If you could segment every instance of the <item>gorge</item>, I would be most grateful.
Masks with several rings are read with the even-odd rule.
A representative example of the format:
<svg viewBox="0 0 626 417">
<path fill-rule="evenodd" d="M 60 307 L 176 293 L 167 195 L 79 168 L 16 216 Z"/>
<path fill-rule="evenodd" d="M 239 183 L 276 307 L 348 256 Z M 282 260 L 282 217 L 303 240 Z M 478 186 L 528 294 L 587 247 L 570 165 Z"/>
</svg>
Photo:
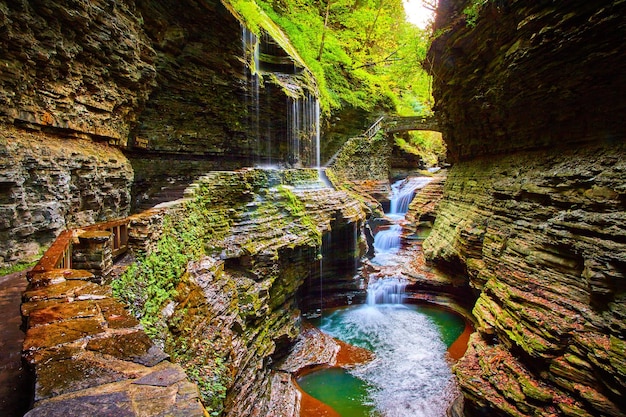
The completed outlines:
<svg viewBox="0 0 626 417">
<path fill-rule="evenodd" d="M 408 249 L 399 263 L 410 303 L 437 302 L 463 312 L 476 329 L 451 365 L 458 396 L 447 412 L 449 416 L 626 416 L 626 187 L 625 183 L 626 1 L 439 0 L 429 52 L 422 62 L 432 77 L 433 113 L 447 146 L 446 174 L 426 174 L 424 159 L 408 152 L 406 136 L 361 135 L 381 113 L 393 113 L 401 104 L 385 92 L 363 105 L 365 92 L 383 91 L 374 77 L 376 62 L 341 56 L 334 70 L 349 79 L 339 91 L 326 86 L 345 82 L 318 69 L 338 50 L 330 29 L 353 30 L 349 22 L 326 21 L 333 2 L 315 2 L 321 46 L 286 35 L 289 22 L 278 18 L 302 12 L 289 0 L 262 8 L 252 1 L 182 0 L 0 1 L 0 264 L 7 267 L 39 260 L 29 271 L 21 308 L 25 333 L 22 358 L 34 380 L 32 404 L 21 404 L 20 416 L 68 415 L 299 416 L 306 402 L 294 381 L 302 370 L 340 362 L 348 347 L 304 323 L 327 309 L 366 304 L 368 276 L 389 276 L 373 249 L 386 250 L 401 241 Z M 385 217 L 393 181 L 419 172 L 433 179 L 413 200 L 401 228 Z M 369 2 L 336 2 L 332 11 L 355 15 Z M 373 47 L 377 26 L 372 20 L 355 55 Z M 370 16 L 386 18 L 382 2 L 373 2 Z M 382 244 L 381 230 L 404 231 Z M 406 330 L 411 344 L 419 330 Z"/>
</svg>

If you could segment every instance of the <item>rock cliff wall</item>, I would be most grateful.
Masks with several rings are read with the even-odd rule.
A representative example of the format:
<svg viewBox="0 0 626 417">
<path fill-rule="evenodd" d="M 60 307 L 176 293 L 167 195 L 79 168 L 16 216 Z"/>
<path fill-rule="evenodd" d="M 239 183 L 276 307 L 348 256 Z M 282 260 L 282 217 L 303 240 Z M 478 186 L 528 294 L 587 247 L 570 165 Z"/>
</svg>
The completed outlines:
<svg viewBox="0 0 626 417">
<path fill-rule="evenodd" d="M 441 1 L 437 24 L 439 34 L 430 52 L 437 105 L 451 157 L 456 162 L 449 174 L 433 231 L 423 246 L 427 257 L 447 267 L 466 272 L 479 297 L 473 311 L 479 325 L 466 354 L 455 369 L 467 401 L 466 412 L 470 415 L 506 415 L 625 416 L 626 358 L 626 270 L 624 146 L 625 127 L 619 114 L 625 110 L 624 47 L 626 3 L 618 2 L 590 3 L 579 1 L 558 4 L 551 2 L 482 2 Z"/>
<path fill-rule="evenodd" d="M 29 257 L 56 236 L 67 225 L 81 225 L 127 215 L 131 198 L 137 207 L 169 196 L 152 196 L 179 184 L 188 185 L 198 173 L 214 169 L 230 169 L 270 162 L 307 166 L 315 163 L 315 81 L 298 58 L 287 53 L 287 39 L 275 40 L 266 29 L 248 41 L 239 18 L 219 0 L 197 2 L 168 0 L 80 1 L 0 1 L 0 138 L 3 148 L 0 172 L 3 211 L 1 228 L 0 265 L 9 265 Z M 139 170 L 138 181 L 131 190 L 132 170 Z M 272 32 L 276 37 L 281 33 L 276 27 Z M 261 52 L 265 60 L 255 60 Z M 152 167 L 145 169 L 147 158 Z"/>
<path fill-rule="evenodd" d="M 60 231 L 65 229 L 108 220 L 128 214 L 131 202 L 130 187 L 133 180 L 133 171 L 130 163 L 119 149 L 84 139 L 65 139 L 41 132 L 29 132 L 5 125 L 0 136 L 0 266 L 39 255 L 56 237 Z"/>
<path fill-rule="evenodd" d="M 154 268 L 145 275 L 132 276 L 116 288 L 130 304 L 139 305 L 167 293 L 154 309 L 142 308 L 143 320 L 176 362 L 181 364 L 200 389 L 205 406 L 210 410 L 232 416 L 257 415 L 288 415 L 274 408 L 272 401 L 290 388 L 290 375 L 273 372 L 271 364 L 286 354 L 300 331 L 300 302 L 297 292 L 303 284 L 319 273 L 322 237 L 346 229 L 359 230 L 364 223 L 365 213 L 360 203 L 346 193 L 331 189 L 318 182 L 316 170 L 281 171 L 271 170 L 244 170 L 233 172 L 214 172 L 202 177 L 188 194 L 193 201 L 172 212 L 167 219 L 155 223 L 153 228 L 168 228 L 161 233 L 147 233 L 158 240 L 146 246 L 158 249 L 139 263 L 139 268 Z M 182 276 L 172 278 L 159 259 L 164 259 L 166 263 L 178 263 L 179 251 L 168 253 L 171 240 L 189 239 L 205 255 L 195 256 L 182 270 Z M 298 413 L 296 403 L 280 406 Z M 141 282 L 157 277 L 148 289 Z"/>
</svg>

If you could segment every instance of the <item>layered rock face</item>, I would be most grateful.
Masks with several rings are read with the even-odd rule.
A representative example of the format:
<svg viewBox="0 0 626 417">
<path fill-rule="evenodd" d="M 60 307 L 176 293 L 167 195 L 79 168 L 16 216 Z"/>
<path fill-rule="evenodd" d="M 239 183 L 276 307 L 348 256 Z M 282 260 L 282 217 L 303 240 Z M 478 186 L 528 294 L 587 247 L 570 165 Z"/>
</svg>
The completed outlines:
<svg viewBox="0 0 626 417">
<path fill-rule="evenodd" d="M 272 371 L 272 364 L 285 355 L 301 330 L 298 291 L 305 281 L 319 273 L 316 266 L 320 261 L 322 236 L 331 235 L 336 231 L 360 229 L 365 219 L 362 205 L 350 196 L 317 183 L 317 171 L 242 170 L 234 172 L 214 172 L 203 177 L 188 194 L 199 198 L 203 208 L 197 212 L 188 208 L 172 211 L 170 221 L 202 215 L 202 233 L 207 254 L 189 263 L 186 272 L 177 284 L 175 294 L 163 311 L 161 338 L 167 351 L 177 363 L 181 363 L 193 380 L 197 381 L 208 409 L 232 416 L 255 415 L 298 415 L 298 403 L 289 374 Z M 291 403 L 276 407 L 276 397 L 291 398 Z M 172 239 L 166 235 L 158 239 Z"/>
<path fill-rule="evenodd" d="M 626 191 L 624 187 L 625 128 L 619 116 L 624 110 L 625 79 L 620 76 L 626 68 L 623 39 L 626 32 L 624 3 L 614 2 L 593 5 L 579 1 L 556 5 L 548 2 L 490 2 L 478 10 L 475 26 L 468 24 L 462 12 L 471 2 L 441 1 L 437 24 L 443 35 L 436 39 L 430 52 L 437 104 L 446 140 L 455 163 L 448 177 L 433 231 L 424 244 L 425 255 L 439 264 L 466 272 L 479 297 L 473 311 L 479 325 L 466 354 L 454 368 L 467 401 L 466 412 L 471 415 L 511 415 L 623 416 L 626 390 L 626 238 L 624 234 Z"/>
<path fill-rule="evenodd" d="M 133 175 L 131 164 L 120 150 L 87 140 L 66 139 L 40 132 L 28 132 L 12 127 L 4 127 L 0 143 L 0 265 L 13 263 L 18 260 L 31 258 L 37 255 L 54 240 L 60 231 L 64 229 L 108 220 L 128 214 L 131 202 L 130 191 Z"/>
<path fill-rule="evenodd" d="M 215 169 L 232 169 L 268 161 L 307 166 L 315 163 L 316 84 L 276 27 L 272 36 L 263 28 L 260 37 L 246 38 L 244 29 L 236 13 L 220 1 L 187 2 L 127 0 L 113 3 L 106 1 L 74 2 L 41 0 L 0 2 L 0 24 L 3 34 L 0 46 L 0 140 L 3 147 L 0 176 L 4 215 L 1 227 L 0 264 L 11 264 L 24 259 L 54 238 L 66 226 L 83 225 L 129 214 L 130 192 L 135 192 L 134 207 L 140 207 L 178 193 L 200 173 Z M 128 159 L 138 172 L 139 182 L 131 189 L 132 172 Z"/>
</svg>

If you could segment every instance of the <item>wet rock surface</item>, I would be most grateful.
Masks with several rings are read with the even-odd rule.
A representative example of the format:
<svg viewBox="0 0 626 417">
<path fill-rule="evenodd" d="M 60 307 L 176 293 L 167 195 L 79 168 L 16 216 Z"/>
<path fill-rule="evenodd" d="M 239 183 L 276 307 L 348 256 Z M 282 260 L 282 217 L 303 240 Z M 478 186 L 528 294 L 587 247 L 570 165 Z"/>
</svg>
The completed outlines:
<svg viewBox="0 0 626 417">
<path fill-rule="evenodd" d="M 9 417 L 21 417 L 27 411 L 30 402 L 31 384 L 28 373 L 23 370 L 20 352 L 24 337 L 24 333 L 21 328 L 21 318 L 19 314 L 19 306 L 21 299 L 21 294 L 28 284 L 25 271 L 0 277 L 0 315 L 3 319 L 0 325 L 0 414 Z"/>
<path fill-rule="evenodd" d="M 441 1 L 436 26 L 441 32 L 430 51 L 437 111 L 454 165 L 449 174 L 433 231 L 424 244 L 425 255 L 440 265 L 467 274 L 478 296 L 473 312 L 478 324 L 467 353 L 455 369 L 466 400 L 466 411 L 472 415 L 507 415 L 623 416 L 626 412 L 624 359 L 626 274 L 624 227 L 624 125 L 619 115 L 625 109 L 624 60 L 624 2 L 609 2 L 598 7 L 579 0 L 556 6 L 545 2 L 488 2 L 478 7 L 474 23 L 466 10 L 470 1 Z"/>
<path fill-rule="evenodd" d="M 155 346 L 140 327 L 139 322 L 126 311 L 123 306 L 110 297 L 110 288 L 88 281 L 94 278 L 90 273 L 73 274 L 67 270 L 46 271 L 46 279 L 41 279 L 35 274 L 23 296 L 22 312 L 27 327 L 22 356 L 34 374 L 36 382 L 33 407 L 26 416 L 141 416 L 171 415 L 190 416 L 203 416 L 204 412 L 196 385 L 190 382 L 180 366 L 167 361 L 168 356 Z"/>
<path fill-rule="evenodd" d="M 478 323 L 479 336 L 472 341 L 469 355 L 457 365 L 456 371 L 466 395 L 482 407 L 492 407 L 506 415 L 531 415 L 535 413 L 561 412 L 566 415 L 623 415 L 624 369 L 624 311 L 626 251 L 623 235 L 624 211 L 622 183 L 624 146 L 611 147 L 588 146 L 548 154 L 537 152 L 496 158 L 492 157 L 456 164 L 449 174 L 445 193 L 433 231 L 424 244 L 425 256 L 450 269 L 464 269 L 470 277 L 470 283 L 480 294 L 473 311 Z M 539 400 L 523 391 L 527 378 L 551 392 Z M 491 354 L 506 357 L 501 363 L 491 363 L 485 358 Z M 565 412 L 560 403 L 567 403 L 572 411 Z M 496 371 L 499 379 L 488 377 Z"/>
<path fill-rule="evenodd" d="M 170 313 L 164 318 L 172 335 L 165 338 L 166 350 L 188 370 L 195 368 L 216 373 L 214 358 L 221 358 L 224 366 L 221 372 L 226 397 L 211 406 L 221 409 L 225 415 L 296 415 L 299 403 L 286 403 L 300 398 L 283 370 L 274 368 L 274 364 L 288 353 L 290 347 L 300 333 L 301 325 L 297 294 L 304 282 L 316 273 L 314 268 L 322 237 L 338 228 L 349 226 L 351 238 L 353 228 L 363 223 L 366 216 L 361 204 L 344 192 L 333 190 L 318 182 L 317 170 L 244 170 L 235 172 L 213 172 L 200 179 L 195 192 L 210 199 L 213 221 L 206 225 L 214 231 L 209 244 L 216 254 L 190 263 L 177 289 L 177 298 L 172 300 Z"/>
</svg>

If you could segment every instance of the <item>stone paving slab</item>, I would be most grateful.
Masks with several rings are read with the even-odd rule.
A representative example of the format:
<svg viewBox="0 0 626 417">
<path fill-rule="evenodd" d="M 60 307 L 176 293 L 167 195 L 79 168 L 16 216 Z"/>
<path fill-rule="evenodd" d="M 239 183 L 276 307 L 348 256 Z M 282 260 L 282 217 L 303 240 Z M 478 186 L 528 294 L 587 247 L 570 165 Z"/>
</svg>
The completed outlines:
<svg viewBox="0 0 626 417">
<path fill-rule="evenodd" d="M 93 275 L 79 271 L 56 270 L 49 273 L 35 274 L 23 295 L 22 313 L 27 322 L 27 333 L 22 347 L 24 360 L 33 368 L 35 380 L 34 407 L 25 416 L 67 417 L 162 416 L 199 417 L 205 415 L 197 386 L 189 381 L 181 366 L 168 362 L 168 355 L 152 343 L 139 324 L 120 303 L 111 298 L 111 288 L 91 282 Z"/>
</svg>

